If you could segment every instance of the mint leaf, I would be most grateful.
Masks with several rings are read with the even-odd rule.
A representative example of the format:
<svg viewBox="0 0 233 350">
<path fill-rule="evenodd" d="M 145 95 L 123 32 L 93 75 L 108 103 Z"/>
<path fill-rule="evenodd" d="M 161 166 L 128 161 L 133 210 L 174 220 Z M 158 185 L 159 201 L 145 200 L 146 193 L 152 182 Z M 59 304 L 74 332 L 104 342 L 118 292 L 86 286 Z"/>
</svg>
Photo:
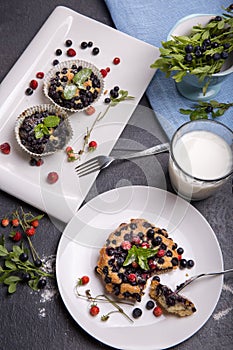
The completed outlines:
<svg viewBox="0 0 233 350">
<path fill-rule="evenodd" d="M 59 125 L 60 122 L 60 118 L 58 116 L 54 115 L 48 115 L 50 116 L 45 117 L 43 121 L 43 123 L 46 127 L 50 128 L 57 127 L 55 126 Z"/>
<path fill-rule="evenodd" d="M 35 137 L 37 139 L 42 138 L 44 135 L 43 128 L 43 124 L 39 124 L 37 125 L 36 125 L 34 129 Z"/>
<path fill-rule="evenodd" d="M 72 99 L 75 95 L 77 90 L 77 86 L 72 84 L 67 84 L 64 89 L 63 93 L 63 97 L 68 100 Z"/>
<path fill-rule="evenodd" d="M 128 254 L 123 264 L 123 266 L 126 266 L 130 264 L 135 261 L 136 261 L 143 270 L 148 270 L 149 268 L 147 260 L 149 258 L 156 255 L 158 249 L 151 249 L 147 248 L 137 247 L 134 245 L 128 252 Z"/>
<path fill-rule="evenodd" d="M 79 71 L 79 72 L 74 75 L 73 79 L 72 79 L 75 84 L 79 87 L 83 88 L 83 85 L 82 85 L 90 76 L 92 72 L 93 71 L 89 68 L 84 68 Z"/>
<path fill-rule="evenodd" d="M 2 245 L 0 245 L 0 256 L 7 256 L 8 254 L 8 252 L 6 248 Z"/>
</svg>

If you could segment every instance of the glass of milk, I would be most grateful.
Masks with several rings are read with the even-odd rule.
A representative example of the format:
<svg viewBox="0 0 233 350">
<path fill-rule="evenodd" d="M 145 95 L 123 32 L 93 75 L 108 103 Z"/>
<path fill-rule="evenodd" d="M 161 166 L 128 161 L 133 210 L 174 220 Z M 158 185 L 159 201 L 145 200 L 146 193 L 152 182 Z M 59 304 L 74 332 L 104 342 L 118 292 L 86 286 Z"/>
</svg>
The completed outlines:
<svg viewBox="0 0 233 350">
<path fill-rule="evenodd" d="M 175 133 L 171 141 L 170 149 L 169 166 L 168 165 L 170 179 L 174 190 L 181 196 L 189 200 L 199 200 L 207 198 L 215 192 L 229 177 L 233 172 L 233 132 L 226 126 L 218 122 L 211 120 L 202 120 L 187 122 L 179 128 Z"/>
</svg>

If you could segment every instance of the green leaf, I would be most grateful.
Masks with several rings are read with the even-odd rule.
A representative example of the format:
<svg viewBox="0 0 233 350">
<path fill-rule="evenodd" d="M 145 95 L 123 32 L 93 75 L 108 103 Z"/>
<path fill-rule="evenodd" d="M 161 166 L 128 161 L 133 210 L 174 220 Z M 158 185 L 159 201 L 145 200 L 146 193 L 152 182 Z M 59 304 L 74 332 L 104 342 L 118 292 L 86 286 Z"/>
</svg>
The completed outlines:
<svg viewBox="0 0 233 350">
<path fill-rule="evenodd" d="M 8 255 L 8 250 L 2 245 L 0 245 L 0 256 L 4 256 L 3 257 Z"/>
<path fill-rule="evenodd" d="M 186 74 L 186 71 L 181 71 L 179 72 L 172 77 L 176 82 L 181 82 L 183 78 Z"/>
<path fill-rule="evenodd" d="M 44 216 L 44 214 L 43 214 L 36 216 L 26 221 L 29 223 L 33 222 L 35 220 L 41 220 Z"/>
<path fill-rule="evenodd" d="M 72 99 L 75 95 L 77 90 L 77 86 L 72 84 L 67 84 L 64 89 L 63 94 L 64 98 L 68 100 Z"/>
<path fill-rule="evenodd" d="M 22 253 L 23 253 L 23 249 L 19 246 L 17 245 L 13 245 L 13 248 L 12 249 L 14 253 L 18 256 Z"/>
<path fill-rule="evenodd" d="M 44 128 L 43 124 L 39 124 L 34 127 L 35 138 L 38 139 L 42 138 L 44 135 L 44 133 L 43 128 Z"/>
<path fill-rule="evenodd" d="M 50 128 L 57 127 L 55 126 L 59 125 L 60 122 L 60 118 L 58 116 L 54 115 L 48 115 L 50 116 L 45 117 L 43 121 L 43 123 L 46 127 Z"/>
<path fill-rule="evenodd" d="M 17 283 L 11 283 L 8 287 L 8 293 L 12 294 L 16 292 L 17 287 Z"/>
<path fill-rule="evenodd" d="M 32 279 L 28 282 L 29 287 L 34 290 L 37 291 L 38 290 L 38 286 L 36 285 L 38 285 L 39 277 L 38 278 Z"/>
<path fill-rule="evenodd" d="M 190 114 L 190 118 L 193 122 L 193 120 L 204 119 L 208 119 L 208 116 L 206 112 L 204 111 L 195 110 Z"/>
<path fill-rule="evenodd" d="M 13 262 L 9 260 L 6 260 L 5 263 L 5 267 L 11 269 L 12 270 L 16 270 L 17 268 L 16 264 Z"/>
<path fill-rule="evenodd" d="M 79 72 L 74 75 L 73 79 L 72 79 L 74 83 L 80 87 L 85 82 L 90 76 L 92 72 L 93 71 L 89 68 L 84 68 L 79 71 Z"/>
<path fill-rule="evenodd" d="M 123 266 L 126 266 L 130 264 L 135 261 L 136 261 L 143 270 L 148 270 L 149 268 L 147 260 L 149 258 L 156 255 L 158 249 L 151 249 L 147 248 L 137 247 L 134 245 L 128 252 L 128 254 L 123 264 Z"/>
<path fill-rule="evenodd" d="M 14 283 L 20 281 L 21 281 L 20 277 L 16 276 L 10 276 L 6 278 L 5 277 L 4 283 L 8 285 L 12 284 L 10 283 Z"/>
<path fill-rule="evenodd" d="M 189 109 L 181 109 L 183 108 L 179 109 L 179 111 L 181 114 L 188 115 L 193 111 Z"/>
</svg>

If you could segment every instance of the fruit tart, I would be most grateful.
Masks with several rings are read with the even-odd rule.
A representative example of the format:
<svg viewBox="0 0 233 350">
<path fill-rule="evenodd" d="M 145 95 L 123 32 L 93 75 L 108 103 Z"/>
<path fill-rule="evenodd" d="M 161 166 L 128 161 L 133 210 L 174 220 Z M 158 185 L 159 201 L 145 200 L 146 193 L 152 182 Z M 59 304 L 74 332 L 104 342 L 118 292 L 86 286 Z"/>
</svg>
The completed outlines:
<svg viewBox="0 0 233 350">
<path fill-rule="evenodd" d="M 42 104 L 44 105 L 33 106 L 24 111 L 17 119 L 15 127 L 15 134 L 18 143 L 23 150 L 32 156 L 39 157 L 52 154 L 59 150 L 63 149 L 71 139 L 73 132 L 66 112 L 61 110 L 50 104 Z"/>
<path fill-rule="evenodd" d="M 72 60 L 68 61 L 62 62 L 60 64 L 50 70 L 46 76 L 44 82 L 44 93 L 50 100 L 53 103 L 57 106 L 69 112 L 79 112 L 84 110 L 98 100 L 103 91 L 104 84 L 102 75 L 98 68 L 89 62 L 78 60 Z"/>
<path fill-rule="evenodd" d="M 136 301 L 141 301 L 146 285 L 148 279 L 152 276 L 174 270 L 178 267 L 178 261 L 177 244 L 168 236 L 168 232 L 164 229 L 159 228 L 144 219 L 139 218 L 135 219 L 131 219 L 130 223 L 123 223 L 115 230 L 110 234 L 105 244 L 100 251 L 99 259 L 96 267 L 96 271 L 103 279 L 107 292 L 111 293 L 119 298 L 130 299 Z"/>
</svg>

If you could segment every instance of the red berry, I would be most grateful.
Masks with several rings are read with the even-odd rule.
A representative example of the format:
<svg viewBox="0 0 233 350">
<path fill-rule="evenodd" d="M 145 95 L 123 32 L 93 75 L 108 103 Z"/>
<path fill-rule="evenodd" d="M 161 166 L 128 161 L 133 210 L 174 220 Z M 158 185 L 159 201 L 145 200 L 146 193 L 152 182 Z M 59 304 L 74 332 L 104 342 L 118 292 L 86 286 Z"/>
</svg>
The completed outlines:
<svg viewBox="0 0 233 350">
<path fill-rule="evenodd" d="M 148 263 L 151 270 L 153 270 L 157 267 L 156 263 L 153 259 L 149 259 Z"/>
<path fill-rule="evenodd" d="M 121 243 L 121 247 L 125 250 L 130 250 L 131 248 L 131 243 L 128 241 L 124 241 Z"/>
<path fill-rule="evenodd" d="M 55 172 L 50 172 L 47 177 L 47 179 L 48 183 L 53 184 L 56 182 L 57 182 L 57 181 L 59 177 L 57 173 Z"/>
<path fill-rule="evenodd" d="M 93 106 L 89 106 L 85 111 L 85 112 L 87 115 L 91 115 L 95 113 L 95 108 Z"/>
<path fill-rule="evenodd" d="M 92 305 L 90 309 L 90 313 L 92 316 L 96 316 L 99 312 L 100 310 L 98 306 L 96 305 Z"/>
<path fill-rule="evenodd" d="M 108 74 L 110 71 L 110 67 L 106 67 L 106 70 Z"/>
<path fill-rule="evenodd" d="M 43 79 L 44 75 L 44 73 L 42 72 L 38 72 L 36 75 L 37 78 L 39 79 Z"/>
<path fill-rule="evenodd" d="M 66 153 L 68 154 L 72 152 L 73 154 L 73 148 L 71 146 L 67 146 L 66 149 Z"/>
<path fill-rule="evenodd" d="M 87 276 L 83 276 L 79 279 L 78 284 L 81 285 L 86 285 L 89 281 L 89 277 Z"/>
<path fill-rule="evenodd" d="M 156 306 L 153 311 L 154 316 L 158 317 L 162 315 L 163 313 L 162 309 L 158 306 Z"/>
<path fill-rule="evenodd" d="M 30 85 L 30 86 L 34 91 L 38 86 L 38 82 L 35 80 L 31 80 Z"/>
<path fill-rule="evenodd" d="M 139 236 L 133 236 L 132 239 L 132 243 L 137 244 L 139 244 L 141 240 Z"/>
<path fill-rule="evenodd" d="M 43 158 L 42 160 L 41 158 L 36 161 L 36 166 L 40 166 L 44 163 Z"/>
<path fill-rule="evenodd" d="M 115 57 L 113 60 L 113 64 L 118 65 L 120 62 L 120 58 L 119 57 Z"/>
<path fill-rule="evenodd" d="M 15 232 L 13 232 L 11 236 L 12 240 L 16 242 L 20 241 L 22 237 L 21 232 L 17 231 Z"/>
<path fill-rule="evenodd" d="M 36 220 L 33 220 L 30 224 L 35 228 L 39 226 L 39 222 L 36 218 Z"/>
<path fill-rule="evenodd" d="M 76 55 L 76 51 L 73 49 L 71 48 L 67 50 L 67 55 L 70 57 L 74 57 Z"/>
<path fill-rule="evenodd" d="M 36 232 L 35 228 L 33 226 L 31 227 L 26 229 L 25 234 L 26 232 L 26 235 L 30 237 L 34 235 Z"/>
<path fill-rule="evenodd" d="M 149 243 L 145 242 L 144 241 L 141 245 L 141 247 L 147 249 L 145 248 L 149 248 Z"/>
<path fill-rule="evenodd" d="M 132 265 L 133 268 L 137 268 L 139 266 L 137 262 L 135 261 L 133 261 L 131 265 Z"/>
<path fill-rule="evenodd" d="M 90 141 L 88 147 L 88 151 L 93 151 L 97 148 L 97 144 L 96 141 Z"/>
<path fill-rule="evenodd" d="M 179 261 L 182 259 L 182 255 L 178 255 L 178 257 L 177 257 Z"/>
<path fill-rule="evenodd" d="M 1 225 L 4 227 L 7 227 L 9 224 L 9 220 L 7 218 L 3 218 L 1 221 Z"/>
<path fill-rule="evenodd" d="M 165 251 L 162 249 L 160 249 L 157 253 L 157 257 L 163 257 L 165 255 Z"/>
<path fill-rule="evenodd" d="M 100 71 L 103 78 L 107 76 L 107 72 L 108 73 L 106 69 L 101 69 Z"/>
<path fill-rule="evenodd" d="M 16 217 L 15 219 L 12 219 L 11 223 L 13 227 L 15 227 L 19 226 L 19 221 Z"/>
<path fill-rule="evenodd" d="M 10 152 L 10 150 L 11 148 L 9 143 L 6 142 L 0 145 L 0 149 L 3 154 L 9 154 Z"/>
<path fill-rule="evenodd" d="M 132 273 L 128 275 L 128 280 L 131 282 L 135 282 L 136 280 L 136 275 Z"/>
</svg>

